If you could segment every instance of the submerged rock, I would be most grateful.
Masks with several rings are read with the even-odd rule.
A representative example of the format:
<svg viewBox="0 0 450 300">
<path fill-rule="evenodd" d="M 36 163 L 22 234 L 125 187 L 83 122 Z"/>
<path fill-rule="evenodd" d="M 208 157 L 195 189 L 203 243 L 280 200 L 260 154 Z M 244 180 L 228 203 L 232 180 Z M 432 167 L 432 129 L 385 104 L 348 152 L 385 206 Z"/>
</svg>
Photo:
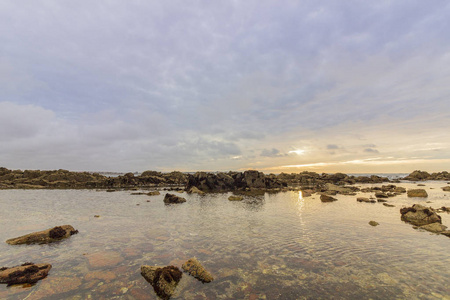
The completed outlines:
<svg viewBox="0 0 450 300">
<path fill-rule="evenodd" d="M 182 203 L 186 202 L 186 199 L 181 197 L 177 196 L 176 195 L 167 193 L 164 198 L 164 200 L 163 200 L 165 204 L 171 204 Z"/>
<path fill-rule="evenodd" d="M 41 264 L 25 263 L 20 266 L 13 267 L 9 268 L 5 267 L 0 268 L 0 283 L 5 283 L 9 285 L 16 284 L 22 284 L 27 283 L 32 284 L 46 277 L 52 267 L 50 264 Z"/>
<path fill-rule="evenodd" d="M 194 257 L 185 262 L 182 266 L 182 269 L 187 272 L 192 276 L 203 282 L 207 282 L 206 283 L 210 282 L 214 280 L 213 276 L 202 266 L 198 260 Z"/>
<path fill-rule="evenodd" d="M 230 201 L 242 201 L 243 199 L 243 197 L 241 196 L 237 196 L 231 195 L 233 196 L 229 196 L 228 199 Z"/>
<path fill-rule="evenodd" d="M 170 299 L 174 292 L 178 284 L 182 277 L 182 272 L 178 268 L 174 266 L 169 266 L 163 267 L 143 265 L 141 267 L 141 274 L 152 286 L 156 294 L 163 299 Z"/>
<path fill-rule="evenodd" d="M 61 225 L 63 226 L 58 226 L 42 231 L 32 233 L 22 236 L 15 238 L 10 239 L 5 242 L 11 245 L 26 244 L 44 244 L 53 242 L 61 240 L 69 237 L 74 234 L 78 233 L 78 230 L 76 230 L 70 225 Z"/>
<path fill-rule="evenodd" d="M 412 207 L 407 207 L 400 209 L 401 217 L 402 220 L 417 226 L 427 225 L 433 223 L 442 223 L 441 218 L 431 207 L 426 207 L 415 203 Z"/>
<path fill-rule="evenodd" d="M 378 222 L 374 221 L 369 221 L 369 225 L 373 226 L 377 226 L 380 224 Z"/>
<path fill-rule="evenodd" d="M 160 192 L 158 191 L 151 191 L 146 194 L 149 196 L 153 196 L 160 195 Z"/>
<path fill-rule="evenodd" d="M 337 201 L 337 199 L 333 197 L 323 194 L 320 197 L 321 201 L 324 202 L 330 202 Z"/>
<path fill-rule="evenodd" d="M 423 189 L 411 189 L 407 191 L 407 196 L 410 197 L 421 197 L 425 198 L 429 196 L 428 195 L 427 192 Z"/>
</svg>

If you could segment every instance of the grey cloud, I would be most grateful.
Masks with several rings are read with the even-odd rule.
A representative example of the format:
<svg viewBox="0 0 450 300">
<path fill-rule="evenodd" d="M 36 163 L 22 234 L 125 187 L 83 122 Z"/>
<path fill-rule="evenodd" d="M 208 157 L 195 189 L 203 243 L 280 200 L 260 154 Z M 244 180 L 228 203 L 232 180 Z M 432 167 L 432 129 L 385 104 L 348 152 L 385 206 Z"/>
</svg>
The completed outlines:
<svg viewBox="0 0 450 300">
<path fill-rule="evenodd" d="M 380 152 L 376 149 L 371 148 L 368 148 L 364 149 L 364 152 L 371 153 L 378 153 Z"/>
<path fill-rule="evenodd" d="M 287 156 L 287 154 L 280 153 L 280 151 L 278 149 L 274 148 L 270 149 L 263 149 L 260 155 L 264 157 L 280 157 Z"/>
<path fill-rule="evenodd" d="M 329 150 L 339 149 L 339 147 L 335 144 L 328 144 L 327 147 L 328 151 Z"/>
</svg>

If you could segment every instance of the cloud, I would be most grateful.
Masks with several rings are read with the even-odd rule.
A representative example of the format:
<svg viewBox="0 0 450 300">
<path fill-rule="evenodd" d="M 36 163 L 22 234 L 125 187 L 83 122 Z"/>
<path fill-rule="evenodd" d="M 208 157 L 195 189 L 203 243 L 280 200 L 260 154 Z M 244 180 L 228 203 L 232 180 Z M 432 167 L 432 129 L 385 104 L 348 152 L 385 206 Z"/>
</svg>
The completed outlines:
<svg viewBox="0 0 450 300">
<path fill-rule="evenodd" d="M 362 153 L 401 157 L 421 156 L 444 160 L 450 146 L 446 141 L 450 106 L 449 69 L 441 67 L 450 64 L 450 38 L 447 33 L 450 4 L 440 1 L 426 3 L 422 1 L 370 3 L 318 3 L 314 1 L 277 3 L 262 1 L 194 3 L 189 7 L 170 2 L 107 2 L 78 1 L 76 5 L 64 2 L 48 1 L 24 5 L 6 0 L 0 7 L 0 28 L 9 28 L 0 35 L 0 139 L 0 158 L 14 167 L 105 169 L 118 170 L 162 168 L 207 169 L 216 170 L 273 164 L 268 158 L 275 157 L 285 165 L 308 164 L 329 160 L 350 161 Z M 308 150 L 302 155 L 283 155 L 279 149 L 293 149 L 293 144 Z M 419 149 L 414 139 L 431 145 Z M 430 144 L 444 140 L 438 147 Z"/>
</svg>

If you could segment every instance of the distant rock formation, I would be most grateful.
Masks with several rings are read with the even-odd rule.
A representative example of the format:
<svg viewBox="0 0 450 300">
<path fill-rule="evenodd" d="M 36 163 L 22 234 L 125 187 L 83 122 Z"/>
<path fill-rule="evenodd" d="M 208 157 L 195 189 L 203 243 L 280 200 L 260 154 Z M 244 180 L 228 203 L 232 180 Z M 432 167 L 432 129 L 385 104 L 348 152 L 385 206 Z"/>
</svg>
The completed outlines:
<svg viewBox="0 0 450 300">
<path fill-rule="evenodd" d="M 404 180 L 415 181 L 436 180 L 450 180 L 450 173 L 446 171 L 439 172 L 431 174 L 425 171 L 415 170 L 407 176 L 402 179 Z"/>
</svg>

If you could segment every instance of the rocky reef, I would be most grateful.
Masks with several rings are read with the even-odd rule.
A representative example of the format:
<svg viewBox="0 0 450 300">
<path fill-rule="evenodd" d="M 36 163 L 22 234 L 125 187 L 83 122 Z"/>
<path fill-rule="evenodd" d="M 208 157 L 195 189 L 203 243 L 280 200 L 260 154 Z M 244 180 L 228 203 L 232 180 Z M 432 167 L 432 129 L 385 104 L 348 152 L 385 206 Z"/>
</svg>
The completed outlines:
<svg viewBox="0 0 450 300">
<path fill-rule="evenodd" d="M 450 180 L 450 173 L 446 171 L 431 173 L 431 174 L 425 171 L 415 170 L 407 176 L 403 178 L 403 180 L 416 181 L 437 180 Z"/>
<path fill-rule="evenodd" d="M 69 237 L 79 232 L 70 225 L 61 225 L 63 226 L 58 226 L 45 230 L 28 234 L 26 235 L 10 239 L 5 242 L 11 245 L 28 244 L 46 244 L 58 241 Z"/>
</svg>

